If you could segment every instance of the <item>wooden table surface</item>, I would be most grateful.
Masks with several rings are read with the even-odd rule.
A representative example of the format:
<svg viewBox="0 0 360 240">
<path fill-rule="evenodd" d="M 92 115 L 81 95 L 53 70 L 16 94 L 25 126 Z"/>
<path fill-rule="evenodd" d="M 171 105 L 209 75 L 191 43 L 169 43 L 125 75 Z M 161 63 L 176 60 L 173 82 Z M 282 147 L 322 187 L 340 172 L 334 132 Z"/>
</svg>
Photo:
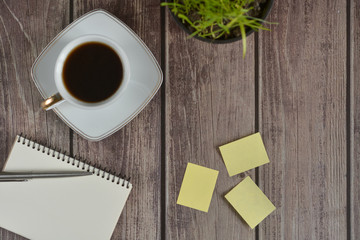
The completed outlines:
<svg viewBox="0 0 360 240">
<path fill-rule="evenodd" d="M 92 163 L 100 164 L 109 169 L 131 175 L 134 187 L 111 239 L 217 239 L 222 240 L 251 239 L 255 240 L 276 239 L 360 239 L 360 152 L 360 2 L 356 0 L 328 1 L 276 0 L 268 19 L 279 24 L 270 26 L 272 31 L 249 35 L 246 59 L 242 58 L 242 41 L 223 45 L 214 45 L 191 39 L 178 27 L 165 8 L 160 8 L 160 0 L 72 0 L 68 1 L 2 0 L 0 6 L 0 168 L 4 163 L 16 135 L 22 132 L 46 144 L 86 158 Z M 42 98 L 31 79 L 30 70 L 34 60 L 51 39 L 76 18 L 89 11 L 98 8 L 108 10 L 132 28 L 146 43 L 161 65 L 164 73 L 164 83 L 152 101 L 133 121 L 116 133 L 100 142 L 89 142 L 72 131 L 52 111 L 46 112 L 39 108 Z M 224 199 L 224 194 L 249 174 L 278 208 L 253 231 Z M 259 168 L 230 178 L 218 151 L 218 146 L 258 131 L 261 132 L 271 162 Z M 177 205 L 176 200 L 188 161 L 219 170 L 219 176 L 209 211 L 205 213 Z M 24 238 L 0 228 L 0 240 L 19 240 Z"/>
</svg>

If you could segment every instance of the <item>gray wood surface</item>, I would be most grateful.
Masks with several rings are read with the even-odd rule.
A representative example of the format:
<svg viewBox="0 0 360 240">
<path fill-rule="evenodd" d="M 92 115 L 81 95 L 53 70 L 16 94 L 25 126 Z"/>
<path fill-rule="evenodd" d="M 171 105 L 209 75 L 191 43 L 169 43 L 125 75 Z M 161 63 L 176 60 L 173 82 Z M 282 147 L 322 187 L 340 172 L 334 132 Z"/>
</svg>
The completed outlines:
<svg viewBox="0 0 360 240">
<path fill-rule="evenodd" d="M 360 93 L 360 24 L 359 26 L 360 18 L 360 1 L 352 0 L 350 7 L 350 44 L 349 48 L 350 52 L 349 60 L 350 60 L 349 66 L 350 72 L 350 88 L 348 93 L 350 94 L 348 103 L 351 107 L 351 111 L 349 115 L 350 119 L 349 133 L 350 137 L 349 148 L 350 152 L 349 154 L 351 163 L 350 164 L 350 186 L 348 190 L 350 193 L 350 220 L 349 224 L 351 224 L 350 232 L 351 240 L 355 240 L 360 239 L 360 228 L 358 228 L 360 216 Z"/>
<path fill-rule="evenodd" d="M 113 235 L 112 240 L 125 239 L 249 239 L 253 240 L 282 239 L 360 239 L 360 230 L 357 226 L 360 215 L 360 94 L 360 44 L 360 6 L 358 0 L 340 1 L 276 1 L 268 20 L 280 24 L 270 26 L 273 31 L 250 35 L 246 58 L 242 59 L 242 46 L 241 41 L 224 45 L 214 45 L 191 39 L 178 27 L 166 9 L 160 9 L 160 0 L 74 0 L 60 1 L 38 0 L 20 1 L 1 0 L 0 8 L 0 169 L 3 165 L 16 135 L 22 132 L 44 144 L 60 148 L 114 171 L 131 175 L 134 187 Z M 41 97 L 31 79 L 30 70 L 35 58 L 53 37 L 73 20 L 85 13 L 98 7 L 107 10 L 131 27 L 145 42 L 163 67 L 165 84 L 145 109 L 129 124 L 113 135 L 100 142 L 89 142 L 71 131 L 52 111 L 47 112 L 40 110 Z M 253 178 L 278 209 L 252 231 L 224 199 L 224 195 L 248 174 Z M 259 168 L 230 178 L 218 151 L 219 146 L 260 130 L 271 162 Z M 188 161 L 220 171 L 208 214 L 175 204 Z M 0 228 L 0 240 L 24 240 L 20 236 Z"/>
<path fill-rule="evenodd" d="M 165 137 L 166 161 L 166 239 L 255 239 L 255 232 L 250 230 L 240 219 L 231 206 L 224 199 L 224 195 L 242 179 L 244 175 L 230 178 L 218 150 L 218 146 L 250 134 L 254 132 L 255 115 L 254 60 L 254 36 L 248 37 L 248 54 L 244 60 L 242 56 L 242 46 L 241 42 L 223 45 L 213 45 L 193 39 L 187 39 L 186 34 L 174 23 L 167 11 L 166 36 L 166 81 L 165 86 L 166 92 L 165 105 L 166 133 Z M 186 167 L 188 162 L 219 170 L 218 180 L 208 214 L 203 212 L 181 206 L 176 204 L 177 198 Z"/>
<path fill-rule="evenodd" d="M 166 234 L 167 239 L 255 239 L 255 232 L 250 230 L 240 219 L 233 209 L 224 199 L 224 195 L 242 179 L 244 175 L 230 178 L 218 150 L 218 146 L 255 132 L 255 112 L 254 36 L 248 37 L 248 55 L 243 60 L 241 42 L 224 45 L 214 45 L 188 38 L 185 34 L 167 14 L 166 57 L 167 66 L 166 85 L 166 177 L 167 181 L 166 188 L 167 203 Z M 177 198 L 186 167 L 188 162 L 219 170 L 218 181 L 208 214 L 181 206 L 176 204 Z"/>
<path fill-rule="evenodd" d="M 259 39 L 259 69 L 260 85 L 259 98 L 260 127 L 270 159 L 270 164 L 259 169 L 260 185 L 278 209 L 260 225 L 260 239 L 346 239 L 347 235 L 347 201 L 347 184 L 346 93 L 346 3 L 339 1 L 294 1 L 290 4 L 276 1 L 269 20 L 279 22 L 279 26 L 272 26 L 272 32 L 261 32 Z"/>
<path fill-rule="evenodd" d="M 160 239 L 160 221 L 161 157 L 160 153 L 161 143 L 161 96 L 160 90 L 149 104 L 138 116 L 122 129 L 108 138 L 100 142 L 90 142 L 74 134 L 74 154 L 82 156 L 93 163 L 100 164 L 104 167 L 114 171 L 129 174 L 134 187 L 129 198 L 113 235 L 112 239 Z M 76 0 L 74 3 L 74 18 L 94 9 L 101 8 L 109 11 L 113 13 L 139 35 L 151 50 L 160 63 L 160 55 L 161 45 L 160 24 L 154 24 L 154 22 L 160 23 L 159 1 L 155 0 L 149 1 L 86 1 Z M 148 21 L 151 17 L 152 21 Z"/>
<path fill-rule="evenodd" d="M 60 31 L 69 23 L 69 2 L 64 1 L 0 1 L 0 134 L 0 168 L 1 170 L 17 134 L 23 133 L 46 145 L 64 149 L 69 149 L 69 138 L 70 130 L 52 111 L 46 112 L 40 109 L 41 96 L 31 79 L 30 70 L 35 59 L 42 50 L 56 35 Z M 19 240 L 24 238 L 0 228 L 0 240 Z"/>
</svg>

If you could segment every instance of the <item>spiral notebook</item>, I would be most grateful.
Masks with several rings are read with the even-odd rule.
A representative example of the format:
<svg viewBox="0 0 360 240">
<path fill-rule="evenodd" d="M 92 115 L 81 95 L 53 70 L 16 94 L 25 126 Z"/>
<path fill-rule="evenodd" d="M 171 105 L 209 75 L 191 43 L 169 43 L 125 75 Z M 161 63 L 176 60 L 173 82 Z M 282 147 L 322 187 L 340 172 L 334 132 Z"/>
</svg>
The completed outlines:
<svg viewBox="0 0 360 240">
<path fill-rule="evenodd" d="M 81 170 L 93 172 L 93 175 L 67 178 L 58 178 L 36 179 L 25 182 L 6 182 L 0 183 L 0 227 L 4 228 L 30 239 L 35 240 L 103 240 L 110 239 L 132 187 L 131 183 L 123 177 L 116 176 L 102 170 L 98 167 L 90 166 L 87 162 L 83 162 L 20 136 L 17 137 L 3 171 L 77 171 Z"/>
</svg>

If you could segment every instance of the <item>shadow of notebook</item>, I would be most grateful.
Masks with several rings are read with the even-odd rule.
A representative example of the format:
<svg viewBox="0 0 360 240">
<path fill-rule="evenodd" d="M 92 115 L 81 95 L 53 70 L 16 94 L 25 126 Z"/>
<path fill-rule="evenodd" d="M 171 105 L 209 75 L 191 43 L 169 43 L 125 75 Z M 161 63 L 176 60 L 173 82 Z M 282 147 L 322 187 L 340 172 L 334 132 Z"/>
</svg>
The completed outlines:
<svg viewBox="0 0 360 240">
<path fill-rule="evenodd" d="M 110 239 L 132 187 L 132 185 L 127 181 L 84 163 L 38 144 L 22 137 L 18 136 L 10 153 L 3 171 L 78 171 L 82 169 L 94 172 L 94 175 L 80 177 L 36 179 L 25 182 L 6 182 L 0 183 L 0 226 L 8 230 L 33 240 L 101 240 Z"/>
</svg>

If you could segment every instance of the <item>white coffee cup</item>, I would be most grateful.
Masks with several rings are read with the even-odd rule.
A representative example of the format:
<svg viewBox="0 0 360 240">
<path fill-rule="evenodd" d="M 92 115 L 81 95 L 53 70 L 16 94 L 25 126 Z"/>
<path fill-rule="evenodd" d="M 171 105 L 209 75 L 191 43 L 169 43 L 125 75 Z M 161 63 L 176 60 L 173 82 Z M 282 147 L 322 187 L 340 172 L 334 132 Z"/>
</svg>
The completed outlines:
<svg viewBox="0 0 360 240">
<path fill-rule="evenodd" d="M 72 104 L 81 108 L 90 109 L 96 109 L 100 108 L 105 107 L 115 101 L 124 91 L 129 81 L 130 77 L 130 71 L 129 62 L 127 57 L 125 53 L 119 45 L 112 40 L 104 36 L 100 35 L 84 35 L 72 41 L 65 46 L 60 53 L 56 61 L 54 74 L 55 82 L 58 92 L 50 97 L 43 101 L 41 105 L 43 109 L 48 110 L 53 108 L 66 101 Z M 102 101 L 91 103 L 80 100 L 76 98 L 69 92 L 65 86 L 63 78 L 63 70 L 64 64 L 67 58 L 72 51 L 76 48 L 81 45 L 90 42 L 96 42 L 104 44 L 110 47 L 119 57 L 121 61 L 123 70 L 123 76 L 122 81 L 118 89 L 111 96 L 106 99 Z"/>
</svg>

